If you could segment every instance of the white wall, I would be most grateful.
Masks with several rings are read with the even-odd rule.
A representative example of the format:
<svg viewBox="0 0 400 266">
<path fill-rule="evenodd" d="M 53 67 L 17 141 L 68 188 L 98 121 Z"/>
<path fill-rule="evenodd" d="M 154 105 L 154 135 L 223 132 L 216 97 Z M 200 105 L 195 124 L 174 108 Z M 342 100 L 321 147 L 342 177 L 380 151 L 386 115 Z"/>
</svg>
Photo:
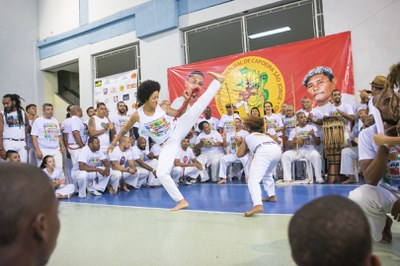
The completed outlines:
<svg viewBox="0 0 400 266">
<path fill-rule="evenodd" d="M 79 0 L 38 0 L 39 16 L 38 15 L 39 23 L 39 40 L 54 36 L 62 33 L 79 27 Z M 28 0 L 23 2 L 29 2 Z"/>
<path fill-rule="evenodd" d="M 22 104 L 36 103 L 44 95 L 42 90 L 39 94 L 38 87 L 37 73 L 38 59 L 36 44 L 38 34 L 37 11 L 37 1 L 16 0 L 12 1 L 0 0 L 0 58 L 1 62 L 0 67 L 0 97 L 7 93 L 16 93 L 23 97 L 26 101 Z"/>
<path fill-rule="evenodd" d="M 150 0 L 88 0 L 89 16 L 89 23 L 96 21 L 100 19 L 114 14 L 122 10 L 128 9 L 130 8 L 149 1 Z"/>
<path fill-rule="evenodd" d="M 354 0 L 350 1 L 342 0 L 323 0 L 326 35 L 351 30 L 352 34 L 355 84 L 357 89 L 366 88 L 375 75 L 382 74 L 386 75 L 390 65 L 399 61 L 400 31 L 395 28 L 397 15 L 396 10 L 400 10 L 400 0 Z M 167 68 L 183 64 L 183 58 L 182 35 L 180 29 L 174 29 L 157 35 L 139 40 L 140 47 L 141 73 L 142 80 L 151 79 L 158 80 L 162 87 L 160 98 L 164 99 L 168 97 L 167 82 Z M 79 60 L 81 99 L 81 104 L 84 109 L 92 105 L 93 67 L 92 55 L 138 41 L 134 33 L 130 33 L 101 42 L 83 47 L 43 60 L 40 66 L 43 70 L 70 61 Z M 226 16 L 240 13 L 275 2 L 275 0 L 236 0 L 183 16 L 179 20 L 180 28 L 189 27 Z M 100 17 L 113 13 L 118 12 L 120 8 L 129 8 L 142 1 L 126 0 L 120 1 L 114 6 L 114 2 L 103 0 L 98 1 L 89 0 L 89 10 L 91 14 L 91 20 L 95 18 L 94 12 Z"/>
</svg>

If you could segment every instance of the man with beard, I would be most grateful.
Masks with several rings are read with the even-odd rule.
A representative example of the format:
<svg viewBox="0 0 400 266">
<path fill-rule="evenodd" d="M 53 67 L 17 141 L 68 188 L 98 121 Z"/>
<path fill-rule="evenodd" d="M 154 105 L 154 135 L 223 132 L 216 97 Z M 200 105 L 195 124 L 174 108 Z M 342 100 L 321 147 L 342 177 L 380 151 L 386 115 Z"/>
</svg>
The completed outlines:
<svg viewBox="0 0 400 266">
<path fill-rule="evenodd" d="M 113 124 L 114 122 L 115 130 L 115 134 L 118 134 L 120 131 L 126 124 L 129 119 L 129 117 L 127 114 L 128 110 L 126 104 L 122 101 L 121 101 L 117 103 L 117 111 L 118 113 L 111 116 L 110 120 Z M 128 137 L 133 136 L 132 133 L 132 129 L 125 135 Z"/>
<path fill-rule="evenodd" d="M 21 162 L 26 163 L 28 159 L 26 138 L 26 134 L 30 127 L 29 122 L 24 110 L 21 106 L 21 99 L 19 95 L 15 94 L 7 94 L 3 96 L 3 101 L 4 111 L 1 112 L 0 125 L 0 155 L 1 159 L 6 160 L 6 150 L 14 150 L 19 153 L 21 158 Z"/>
</svg>

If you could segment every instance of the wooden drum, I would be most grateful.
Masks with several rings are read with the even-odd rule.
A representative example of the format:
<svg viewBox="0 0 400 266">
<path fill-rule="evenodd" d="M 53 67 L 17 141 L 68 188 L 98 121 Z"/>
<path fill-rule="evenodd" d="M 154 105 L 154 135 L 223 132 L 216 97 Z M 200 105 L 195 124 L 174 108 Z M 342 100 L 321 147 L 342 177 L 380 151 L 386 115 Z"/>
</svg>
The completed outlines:
<svg viewBox="0 0 400 266">
<path fill-rule="evenodd" d="M 345 146 L 345 128 L 343 118 L 334 116 L 330 116 L 328 117 L 324 117 L 322 129 L 324 150 L 325 156 L 328 161 L 328 182 L 332 183 L 336 180 L 340 182 L 340 171 L 341 155 L 341 151 Z"/>
</svg>

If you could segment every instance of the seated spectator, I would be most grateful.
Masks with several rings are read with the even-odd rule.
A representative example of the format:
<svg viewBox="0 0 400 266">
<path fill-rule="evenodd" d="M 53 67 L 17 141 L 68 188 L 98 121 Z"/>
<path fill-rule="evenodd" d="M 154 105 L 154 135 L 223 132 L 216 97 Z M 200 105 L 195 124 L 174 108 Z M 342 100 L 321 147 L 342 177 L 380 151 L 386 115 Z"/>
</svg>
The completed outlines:
<svg viewBox="0 0 400 266">
<path fill-rule="evenodd" d="M 190 185 L 196 182 L 198 176 L 200 175 L 201 180 L 209 179 L 208 174 L 204 169 L 200 162 L 197 161 L 195 156 L 192 150 L 189 146 L 189 137 L 185 137 L 181 142 L 181 148 L 178 152 L 175 161 L 175 167 L 172 169 L 171 176 L 176 184 L 178 184 L 180 178 L 186 185 Z M 186 176 L 190 177 L 191 180 L 189 181 L 186 180 Z"/>
<path fill-rule="evenodd" d="M 294 150 L 290 150 L 283 153 L 281 161 L 283 166 L 283 173 L 284 175 L 283 182 L 288 182 L 292 181 L 296 177 L 292 177 L 291 167 L 291 163 L 301 158 L 305 158 L 306 160 L 310 161 L 314 169 L 315 176 L 318 183 L 323 183 L 324 181 L 321 176 L 321 157 L 316 148 L 321 142 L 320 137 L 320 133 L 316 127 L 308 124 L 307 118 L 303 112 L 297 112 L 297 118 L 298 126 L 295 127 L 290 133 L 288 140 L 288 144 L 289 148 L 295 148 Z M 312 183 L 313 181 L 313 177 L 309 177 L 310 179 L 304 181 Z"/>
<path fill-rule="evenodd" d="M 39 169 L 33 166 L 25 164 L 19 165 L 2 163 L 0 166 L 0 227 L 0 265 L 46 265 L 55 247 L 60 227 L 60 222 L 58 216 L 58 202 L 55 198 L 53 188 L 50 184 L 47 176 Z"/>
<path fill-rule="evenodd" d="M 156 177 L 156 170 L 158 162 L 156 159 L 151 159 L 148 157 L 149 153 L 147 149 L 146 150 L 147 142 L 144 137 L 139 137 L 137 140 L 137 145 L 131 147 L 132 157 L 135 162 L 135 166 L 137 170 L 138 176 L 139 174 L 137 185 L 135 188 L 139 188 L 144 185 L 151 187 L 157 187 L 161 185 L 160 181 Z"/>
<path fill-rule="evenodd" d="M 208 122 L 204 121 L 199 124 L 199 128 L 203 132 L 197 137 L 196 148 L 201 150 L 201 154 L 197 158 L 199 162 L 203 165 L 203 168 L 207 168 L 207 166 L 211 166 L 211 178 L 212 182 L 217 182 L 219 173 L 219 163 L 222 156 L 224 156 L 224 152 L 222 146 L 223 140 L 221 135 L 217 132 L 212 130 Z M 209 180 L 201 180 L 201 182 L 205 182 Z"/>
<path fill-rule="evenodd" d="M 21 161 L 20 156 L 18 152 L 14 150 L 8 150 L 6 153 L 6 160 L 7 162 L 11 162 L 20 163 Z"/>
<path fill-rule="evenodd" d="M 43 159 L 41 164 L 40 167 L 47 175 L 52 181 L 54 186 L 55 192 L 56 197 L 61 199 L 68 198 L 69 198 L 74 194 L 75 190 L 75 186 L 72 184 L 66 184 L 64 174 L 62 170 L 58 168 L 56 168 L 54 157 L 50 155 L 46 155 Z"/>
<path fill-rule="evenodd" d="M 317 199 L 305 205 L 299 210 L 294 215 L 290 222 L 288 235 L 294 261 L 298 266 L 317 266 L 321 265 L 328 266 L 355 266 L 380 265 L 379 259 L 372 253 L 372 242 L 370 234 L 370 228 L 366 217 L 360 207 L 349 199 L 340 196 L 332 195 L 328 195 Z M 326 214 L 329 209 L 329 215 Z"/>
<path fill-rule="evenodd" d="M 111 176 L 112 178 L 120 180 L 121 189 L 125 191 L 129 191 L 127 184 L 133 187 L 136 187 L 138 179 L 137 171 L 130 149 L 131 138 L 124 136 L 119 139 L 119 144 L 113 151 L 109 156 L 111 164 Z"/>
<path fill-rule="evenodd" d="M 112 187 L 109 187 L 109 193 L 114 194 L 119 184 L 119 180 L 114 178 L 110 179 L 110 164 L 107 159 L 104 153 L 100 151 L 100 140 L 96 137 L 90 137 L 87 144 L 80 152 L 78 158 L 78 163 L 74 165 L 73 172 L 77 172 L 72 176 L 76 176 L 78 186 L 79 196 L 81 198 L 86 198 L 86 189 L 92 194 L 96 196 L 101 196 L 107 187 L 110 182 Z"/>
</svg>

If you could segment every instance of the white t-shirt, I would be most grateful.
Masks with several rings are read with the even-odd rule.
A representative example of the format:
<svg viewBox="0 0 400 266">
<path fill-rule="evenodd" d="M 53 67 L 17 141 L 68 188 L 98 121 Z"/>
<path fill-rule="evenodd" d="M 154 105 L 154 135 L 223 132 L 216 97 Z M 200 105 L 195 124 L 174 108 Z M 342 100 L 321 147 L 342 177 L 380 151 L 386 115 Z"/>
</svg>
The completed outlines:
<svg viewBox="0 0 400 266">
<path fill-rule="evenodd" d="M 296 115 L 291 116 L 293 117 L 286 117 L 283 119 L 283 123 L 285 127 L 285 136 L 287 137 L 289 136 L 292 129 L 294 129 L 296 121 L 297 121 L 296 119 Z"/>
<path fill-rule="evenodd" d="M 50 175 L 46 168 L 45 168 L 43 169 L 42 169 L 50 179 L 54 180 L 59 179 L 65 179 L 64 173 L 63 173 L 62 169 L 58 168 L 56 168 L 54 169 L 52 174 Z"/>
<path fill-rule="evenodd" d="M 22 119 L 21 124 L 20 122 L 17 111 L 14 111 L 7 114 L 7 119 L 3 110 L 1 113 L 3 114 L 3 126 L 4 124 L 3 133 L 3 138 L 9 138 L 21 140 L 25 139 L 25 112 L 21 109 Z"/>
<path fill-rule="evenodd" d="M 95 123 L 95 130 L 97 131 L 105 129 L 107 124 L 111 123 L 110 122 L 106 117 L 101 118 L 96 115 L 95 114 L 92 118 L 94 119 Z M 109 136 L 110 130 L 108 130 L 102 134 L 97 136 L 100 142 L 100 145 L 101 149 L 107 148 L 110 144 L 110 134 Z"/>
<path fill-rule="evenodd" d="M 213 144 L 216 142 L 223 142 L 222 136 L 217 132 L 215 131 L 211 131 L 208 135 L 203 132 L 198 135 L 197 139 L 196 144 L 200 143 L 201 139 L 204 139 L 209 142 Z M 207 147 L 203 146 L 201 149 L 201 153 L 204 154 L 215 153 L 219 152 L 223 153 L 223 149 L 222 146 L 217 147 L 215 146 Z"/>
<path fill-rule="evenodd" d="M 305 125 L 307 126 L 303 127 L 298 126 L 290 132 L 289 139 L 287 140 L 292 141 L 296 134 L 298 138 L 302 138 L 304 140 L 304 144 L 303 146 L 299 146 L 299 150 L 311 150 L 316 149 L 316 145 L 313 140 L 312 136 L 308 135 L 309 131 L 314 130 L 314 135 L 317 137 L 321 137 L 320 135 L 320 131 L 315 126 L 311 125 Z"/>
<path fill-rule="evenodd" d="M 264 118 L 267 119 L 269 128 L 273 128 L 276 131 L 277 128 L 283 127 L 283 123 L 282 120 L 279 115 L 275 114 L 273 114 L 270 116 L 265 115 Z M 279 137 L 282 136 L 282 132 L 277 132 L 277 136 Z"/>
<path fill-rule="evenodd" d="M 348 104 L 342 103 L 338 106 L 333 105 L 335 104 L 330 104 L 326 111 L 325 115 L 328 116 L 342 116 L 338 113 L 337 109 L 349 115 L 354 115 L 353 108 Z M 350 134 L 351 130 L 351 124 L 349 120 L 345 119 L 344 118 L 344 122 L 347 133 Z"/>
<path fill-rule="evenodd" d="M 138 166 L 139 166 L 136 160 L 141 159 L 143 160 L 141 161 L 145 161 L 147 160 L 147 156 L 148 152 L 145 150 L 143 150 L 139 149 L 136 145 L 132 147 L 131 146 L 130 152 L 131 150 L 132 158 L 135 162 L 135 165 Z"/>
<path fill-rule="evenodd" d="M 116 114 L 112 116 L 111 116 L 110 120 L 115 126 L 116 134 L 117 134 L 122 130 L 129 120 L 129 116 L 128 115 L 124 115 Z M 130 137 L 130 132 L 128 131 L 125 136 Z"/>
<path fill-rule="evenodd" d="M 69 121 L 68 140 L 68 143 L 71 144 L 75 144 L 77 143 L 74 136 L 72 135 L 73 131 L 78 131 L 83 143 L 85 144 L 87 141 L 88 137 L 88 133 L 86 129 L 85 125 L 82 121 L 78 116 L 72 116 L 70 120 Z"/>
<path fill-rule="evenodd" d="M 256 149 L 260 144 L 267 143 L 271 143 L 276 144 L 276 142 L 270 137 L 266 135 L 261 133 L 253 132 L 246 136 L 245 140 L 248 148 L 253 155 Z"/>
<path fill-rule="evenodd" d="M 192 149 L 189 147 L 188 147 L 185 152 L 181 147 L 179 150 L 175 158 L 175 159 L 179 159 L 180 162 L 185 164 L 192 163 L 195 158 L 196 158 L 194 154 Z"/>
<path fill-rule="evenodd" d="M 139 121 L 139 129 L 146 135 L 152 138 L 154 142 L 160 145 L 164 143 L 169 137 L 173 130 L 173 126 L 171 121 L 171 117 L 167 116 L 160 106 L 157 106 L 154 114 L 150 116 L 146 115 L 143 111 L 143 106 L 138 109 Z"/>
<path fill-rule="evenodd" d="M 300 112 L 303 112 L 306 116 L 307 118 L 311 112 L 312 116 L 313 114 L 313 118 L 315 117 L 317 119 L 323 119 L 324 115 L 321 111 L 315 108 L 313 109 L 309 112 L 305 111 L 307 110 L 302 109 L 296 112 L 296 114 Z M 316 124 L 311 121 L 308 123 L 316 126 L 317 126 L 318 129 L 320 126 Z"/>
<path fill-rule="evenodd" d="M 154 156 L 159 156 L 160 152 L 161 152 L 161 148 L 158 144 L 154 143 L 151 148 L 150 151 L 151 152 L 152 152 Z"/>
<path fill-rule="evenodd" d="M 38 141 L 39 149 L 47 149 L 54 150 L 59 149 L 59 138 L 61 135 L 61 133 L 58 121 L 53 117 L 49 119 L 42 117 L 38 117 L 33 123 L 32 128 L 31 135 L 36 136 Z"/>
<path fill-rule="evenodd" d="M 236 154 L 236 142 L 234 138 L 235 137 L 235 133 L 233 132 L 226 136 L 227 143 L 228 141 L 229 152 L 233 154 Z M 237 132 L 236 133 L 236 137 L 241 137 L 244 141 L 245 137 L 249 134 L 249 132 L 245 130 L 241 130 Z"/>
<path fill-rule="evenodd" d="M 79 169 L 79 162 L 81 162 L 93 168 L 94 168 L 101 165 L 101 161 L 107 159 L 104 153 L 100 151 L 92 152 L 89 147 L 89 146 L 86 145 L 80 150 L 77 162 L 74 166 L 75 169 Z"/>
<path fill-rule="evenodd" d="M 220 121 L 219 119 L 218 128 L 223 128 L 223 131 L 227 134 L 233 132 L 234 120 L 233 116 L 231 115 L 224 114 L 223 116 L 222 114 Z M 236 114 L 234 114 L 235 119 L 236 118 L 241 118 Z"/>
<path fill-rule="evenodd" d="M 400 194 L 399 190 L 400 186 L 400 144 L 394 148 L 389 148 L 389 158 L 387 163 L 386 170 L 383 177 L 378 184 L 395 192 Z M 377 129 L 375 124 L 371 126 L 362 130 L 359 135 L 358 142 L 359 160 L 371 160 L 375 158 L 378 150 L 378 146 L 374 143 L 373 138 L 373 134 L 377 134 Z"/>
<path fill-rule="evenodd" d="M 127 165 L 128 161 L 133 159 L 130 149 L 125 150 L 127 151 L 122 152 L 118 145 L 109 156 L 109 160 L 112 161 L 117 161 L 120 166 L 125 166 Z"/>
<path fill-rule="evenodd" d="M 203 118 L 198 120 L 198 121 L 195 126 L 196 131 L 201 132 L 201 131 L 198 127 L 198 126 L 201 122 L 206 121 L 208 122 L 212 130 L 217 130 L 218 128 L 219 121 L 218 119 L 214 117 L 210 117 L 210 119 Z"/>
</svg>

